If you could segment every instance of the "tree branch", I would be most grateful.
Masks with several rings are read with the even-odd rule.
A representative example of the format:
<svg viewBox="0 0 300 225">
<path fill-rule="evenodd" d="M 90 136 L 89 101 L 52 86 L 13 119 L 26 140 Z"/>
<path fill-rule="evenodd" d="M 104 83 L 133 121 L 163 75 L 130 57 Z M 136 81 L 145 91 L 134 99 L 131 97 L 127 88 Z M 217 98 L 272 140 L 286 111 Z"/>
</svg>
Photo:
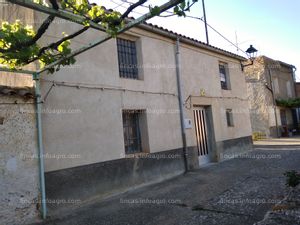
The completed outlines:
<svg viewBox="0 0 300 225">
<path fill-rule="evenodd" d="M 28 64 L 40 58 L 46 51 L 46 50 L 51 49 L 57 49 L 59 45 L 63 43 L 63 42 L 74 38 L 79 35 L 83 33 L 90 28 L 89 26 L 85 26 L 85 27 L 77 31 L 72 34 L 65 37 L 56 42 L 52 43 L 51 44 L 40 49 L 38 55 L 35 57 L 31 59 L 26 62 Z M 96 19 L 92 20 L 93 22 L 97 23 L 101 21 L 101 19 L 99 18 L 94 18 Z"/>
<path fill-rule="evenodd" d="M 41 38 L 55 18 L 55 16 L 51 15 L 47 17 L 47 18 L 42 24 L 37 31 L 36 35 L 31 39 L 27 41 L 23 42 L 16 43 L 15 45 L 7 49 L 0 49 L 0 52 L 3 53 L 13 52 L 17 52 L 25 48 L 29 47 L 33 45 Z M 40 56 L 48 49 L 52 49 L 56 48 L 64 41 L 68 40 L 77 36 L 87 30 L 90 27 L 84 27 L 84 28 L 64 38 L 57 42 L 53 43 L 46 47 L 42 48 L 41 49 L 38 55 Z M 120 21 L 124 20 L 130 13 L 132 10 L 148 1 L 146 0 L 139 0 L 139 1 L 129 7 L 128 8 L 124 14 L 120 17 Z M 58 11 L 59 7 L 56 0 L 49 0 L 53 8 L 54 9 Z M 101 19 L 99 18 L 92 21 L 97 23 L 101 21 Z M 32 59 L 31 62 L 37 59 Z"/>
<path fill-rule="evenodd" d="M 55 18 L 55 16 L 51 15 L 49 15 L 43 22 L 42 24 L 37 31 L 36 35 L 31 39 L 27 41 L 23 42 L 20 42 L 11 47 L 7 49 L 0 49 L 1 54 L 2 53 L 13 52 L 19 51 L 25 48 L 29 47 L 33 45 L 41 38 Z M 59 7 L 56 0 L 49 0 L 53 8 L 53 9 L 58 10 L 59 8 Z"/>
<path fill-rule="evenodd" d="M 134 9 L 143 4 L 148 1 L 146 0 L 139 0 L 139 1 L 129 6 L 125 12 L 124 12 L 120 18 L 120 20 L 124 20 Z"/>
<path fill-rule="evenodd" d="M 56 0 L 49 0 L 49 1 L 51 4 L 53 9 L 58 10 L 59 8 L 59 7 Z"/>
<path fill-rule="evenodd" d="M 40 58 L 46 51 L 46 50 L 51 49 L 57 49 L 59 45 L 63 43 L 65 41 L 72 39 L 86 31 L 86 30 L 90 28 L 87 26 L 83 28 L 74 33 L 63 38 L 56 42 L 52 43 L 51 44 L 40 49 L 40 50 L 37 56 L 33 58 L 26 62 L 28 63 L 28 64 Z"/>
<path fill-rule="evenodd" d="M 15 48 L 15 49 L 19 47 L 23 48 L 28 47 L 34 44 L 39 40 L 49 27 L 49 26 L 52 22 L 54 19 L 56 17 L 51 15 L 47 17 L 47 18 L 42 24 L 39 28 L 35 36 L 30 40 L 26 42 L 22 42 L 18 44 Z"/>
<path fill-rule="evenodd" d="M 22 42 L 22 41 L 19 42 L 7 49 L 0 49 L 0 52 L 3 53 L 9 53 L 19 51 L 23 49 L 31 46 L 37 42 L 43 35 L 45 33 L 49 26 L 52 22 L 54 19 L 56 17 L 51 15 L 47 17 L 47 18 L 42 24 L 39 28 L 35 36 L 31 39 L 27 41 Z"/>
</svg>

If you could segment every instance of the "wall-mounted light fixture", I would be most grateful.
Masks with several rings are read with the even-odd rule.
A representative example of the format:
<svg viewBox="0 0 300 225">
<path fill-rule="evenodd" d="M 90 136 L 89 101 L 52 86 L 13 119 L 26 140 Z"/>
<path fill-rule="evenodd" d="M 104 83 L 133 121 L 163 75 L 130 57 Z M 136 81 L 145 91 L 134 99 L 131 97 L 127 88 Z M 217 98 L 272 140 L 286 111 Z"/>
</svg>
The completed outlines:
<svg viewBox="0 0 300 225">
<path fill-rule="evenodd" d="M 241 63 L 242 72 L 243 70 L 244 72 L 244 68 L 248 66 L 253 65 L 255 59 L 257 54 L 257 49 L 254 48 L 253 45 L 250 45 L 250 46 L 246 51 L 248 58 L 248 60 L 249 58 L 251 62 L 249 64 L 245 64 L 247 65 Z"/>
</svg>

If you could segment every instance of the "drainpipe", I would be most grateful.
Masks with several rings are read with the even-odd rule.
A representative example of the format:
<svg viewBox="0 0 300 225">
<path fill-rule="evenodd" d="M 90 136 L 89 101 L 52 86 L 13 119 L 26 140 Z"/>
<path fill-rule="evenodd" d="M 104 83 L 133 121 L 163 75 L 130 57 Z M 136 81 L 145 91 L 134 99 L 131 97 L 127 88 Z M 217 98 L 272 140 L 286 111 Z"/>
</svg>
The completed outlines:
<svg viewBox="0 0 300 225">
<path fill-rule="evenodd" d="M 177 37 L 176 44 L 175 62 L 176 64 L 176 73 L 177 83 L 178 95 L 179 107 L 180 113 L 181 131 L 183 146 L 183 154 L 184 158 L 185 172 L 189 171 L 188 170 L 188 163 L 187 156 L 188 158 L 187 149 L 186 133 L 184 123 L 184 107 L 183 109 L 184 102 L 183 104 L 182 89 L 180 73 L 180 62 L 179 58 L 180 54 L 179 47 L 180 42 L 179 37 Z"/>
<path fill-rule="evenodd" d="M 296 73 L 297 69 L 293 64 L 292 67 L 292 77 L 294 85 L 294 91 L 295 97 L 299 97 L 297 96 L 296 87 Z"/>
<path fill-rule="evenodd" d="M 281 137 L 280 136 L 279 128 L 278 125 L 277 116 L 276 105 L 276 101 L 274 93 L 273 81 L 271 71 L 272 70 L 268 69 L 270 81 L 271 87 L 271 91 L 270 89 L 272 96 L 273 104 L 274 112 L 275 120 L 276 128 L 277 138 Z"/>
<path fill-rule="evenodd" d="M 36 114 L 37 134 L 38 148 L 39 164 L 39 168 L 40 188 L 41 195 L 42 215 L 42 219 L 46 219 L 47 212 L 46 201 L 45 183 L 44 168 L 44 153 L 43 149 L 42 132 L 42 128 L 41 113 L 42 107 L 41 103 L 42 103 L 41 97 L 40 84 L 40 75 L 37 73 L 33 73 L 33 79 L 35 82 L 35 98 Z"/>
<path fill-rule="evenodd" d="M 293 65 L 291 65 L 292 71 L 292 76 L 294 91 L 294 97 L 296 98 L 300 97 L 300 96 L 297 95 L 296 86 L 296 74 L 297 68 Z M 294 110 L 296 111 L 294 111 L 296 114 L 296 125 L 294 120 L 293 118 L 294 127 L 295 125 L 297 130 L 298 130 L 299 124 L 299 108 L 295 108 Z"/>
</svg>

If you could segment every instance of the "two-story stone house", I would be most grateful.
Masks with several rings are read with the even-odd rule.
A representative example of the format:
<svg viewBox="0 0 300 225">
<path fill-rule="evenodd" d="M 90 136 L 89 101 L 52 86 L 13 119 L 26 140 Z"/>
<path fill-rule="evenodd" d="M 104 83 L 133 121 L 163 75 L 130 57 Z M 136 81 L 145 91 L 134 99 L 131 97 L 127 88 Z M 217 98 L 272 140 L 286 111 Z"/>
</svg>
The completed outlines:
<svg viewBox="0 0 300 225">
<path fill-rule="evenodd" d="M 267 137 L 272 137 L 285 136 L 290 134 L 290 131 L 297 127 L 297 118 L 295 109 L 280 106 L 279 107 L 275 100 L 286 100 L 296 98 L 295 89 L 294 66 L 277 60 L 274 60 L 265 56 L 259 56 L 253 62 L 253 64 L 245 67 L 246 78 L 248 94 L 249 94 L 249 104 L 252 129 L 254 134 L 259 133 Z"/>
</svg>

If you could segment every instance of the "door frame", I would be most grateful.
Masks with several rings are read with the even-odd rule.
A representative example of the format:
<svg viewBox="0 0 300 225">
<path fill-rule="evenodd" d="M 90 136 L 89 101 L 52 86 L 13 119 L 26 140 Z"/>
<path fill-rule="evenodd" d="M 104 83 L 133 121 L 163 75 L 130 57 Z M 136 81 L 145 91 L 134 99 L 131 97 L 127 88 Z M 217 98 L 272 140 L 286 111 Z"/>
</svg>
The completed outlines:
<svg viewBox="0 0 300 225">
<path fill-rule="evenodd" d="M 205 105 L 193 104 L 192 110 L 193 118 L 193 124 L 194 122 L 193 130 L 194 140 L 195 140 L 198 157 L 198 161 L 200 167 L 208 163 L 213 162 L 217 162 L 216 145 L 214 129 L 213 122 L 212 110 L 212 106 L 210 105 Z M 205 118 L 206 122 L 206 127 L 207 143 L 208 153 L 206 157 L 201 157 L 198 153 L 198 146 L 196 132 L 196 123 L 194 114 L 194 110 L 198 110 L 196 109 L 203 109 L 204 111 Z"/>
</svg>

